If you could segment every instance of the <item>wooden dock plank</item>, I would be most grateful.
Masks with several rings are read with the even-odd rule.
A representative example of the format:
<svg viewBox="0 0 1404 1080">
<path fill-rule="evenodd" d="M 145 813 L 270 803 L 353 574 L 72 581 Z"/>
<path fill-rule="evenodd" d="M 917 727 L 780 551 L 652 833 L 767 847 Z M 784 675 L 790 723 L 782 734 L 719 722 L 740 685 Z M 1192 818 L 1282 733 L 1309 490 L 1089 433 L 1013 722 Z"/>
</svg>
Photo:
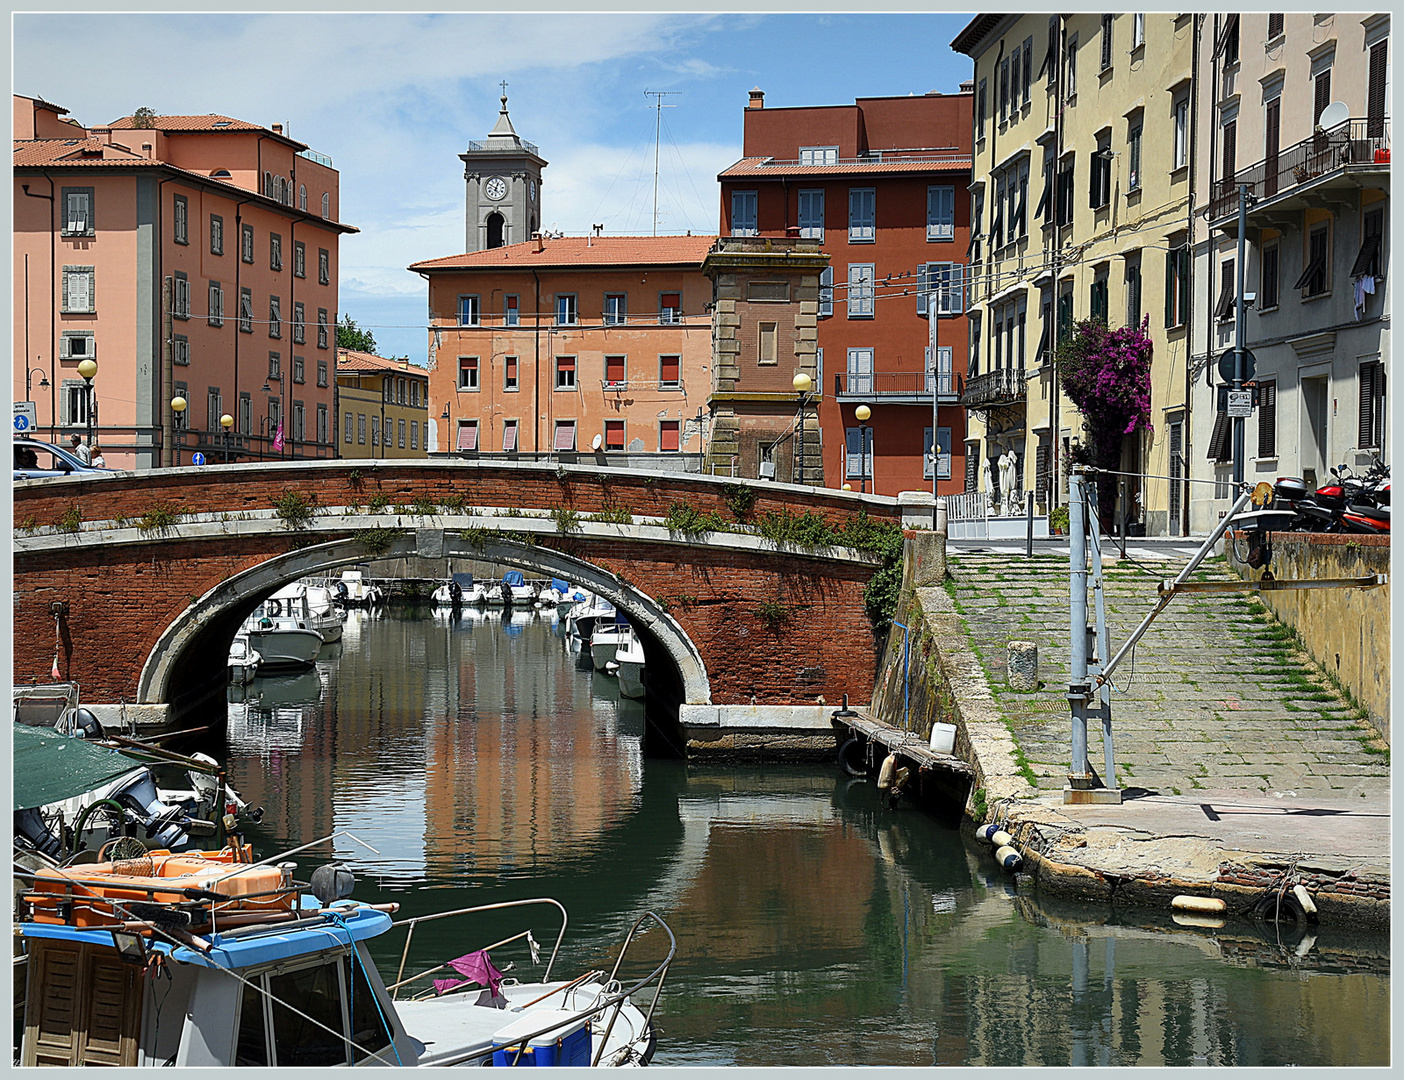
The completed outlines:
<svg viewBox="0 0 1404 1080">
<path fill-rule="evenodd" d="M 851 733 L 883 746 L 887 749 L 909 759 L 922 769 L 938 769 L 974 777 L 974 768 L 956 755 L 939 754 L 932 751 L 926 739 L 915 733 L 907 732 L 872 718 L 859 711 L 849 717 L 835 716 L 833 723 L 848 728 Z"/>
</svg>

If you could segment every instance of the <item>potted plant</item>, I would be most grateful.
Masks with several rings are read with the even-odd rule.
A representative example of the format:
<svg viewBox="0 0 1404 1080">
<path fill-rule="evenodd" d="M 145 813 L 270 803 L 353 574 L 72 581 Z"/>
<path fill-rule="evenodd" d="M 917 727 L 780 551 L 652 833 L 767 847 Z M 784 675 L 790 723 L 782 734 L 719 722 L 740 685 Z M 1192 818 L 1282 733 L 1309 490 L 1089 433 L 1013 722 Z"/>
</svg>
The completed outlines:
<svg viewBox="0 0 1404 1080">
<path fill-rule="evenodd" d="M 1069 511 L 1067 505 L 1059 505 L 1051 510 L 1048 520 L 1050 533 L 1054 535 L 1064 535 L 1067 531 L 1069 524 Z"/>
</svg>

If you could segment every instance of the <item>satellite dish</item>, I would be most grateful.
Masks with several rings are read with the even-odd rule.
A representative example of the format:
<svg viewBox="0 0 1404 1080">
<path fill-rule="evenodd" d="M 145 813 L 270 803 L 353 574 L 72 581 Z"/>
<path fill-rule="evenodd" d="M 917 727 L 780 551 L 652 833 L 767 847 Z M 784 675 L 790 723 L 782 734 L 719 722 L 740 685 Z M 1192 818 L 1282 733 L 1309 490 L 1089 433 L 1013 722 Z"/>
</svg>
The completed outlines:
<svg viewBox="0 0 1404 1080">
<path fill-rule="evenodd" d="M 1333 101 L 1323 110 L 1317 123 L 1320 130 L 1328 130 L 1350 119 L 1350 108 L 1346 103 L 1339 101 Z"/>
<path fill-rule="evenodd" d="M 592 450 L 597 451 L 601 449 L 603 441 L 602 435 L 597 433 L 594 437 L 591 444 Z"/>
</svg>

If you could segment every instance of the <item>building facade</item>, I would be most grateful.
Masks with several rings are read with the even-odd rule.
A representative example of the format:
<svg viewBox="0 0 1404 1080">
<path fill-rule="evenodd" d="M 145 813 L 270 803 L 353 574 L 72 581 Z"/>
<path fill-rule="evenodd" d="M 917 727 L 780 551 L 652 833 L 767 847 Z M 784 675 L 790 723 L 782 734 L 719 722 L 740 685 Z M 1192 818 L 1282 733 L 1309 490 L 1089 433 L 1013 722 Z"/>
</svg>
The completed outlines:
<svg viewBox="0 0 1404 1080">
<path fill-rule="evenodd" d="M 1000 513 L 1023 513 L 1025 492 L 1032 489 L 1039 514 L 1066 501 L 1067 465 L 1086 454 L 1083 419 L 1064 392 L 1053 357 L 1082 320 L 1099 319 L 1112 329 L 1145 325 L 1151 344 L 1149 428 L 1124 438 L 1119 470 L 1127 474 L 1119 496 L 1129 531 L 1177 535 L 1185 531 L 1184 456 L 1189 424 L 1189 246 L 1192 226 L 1190 128 L 1194 16 L 1163 14 L 1010 15 L 977 15 L 952 44 L 974 60 L 974 166 L 970 356 L 962 401 L 969 411 L 965 490 L 982 492 L 984 504 Z M 1101 508 L 1110 521 L 1117 508 Z"/>
<path fill-rule="evenodd" d="M 402 459 L 427 457 L 430 441 L 428 375 L 425 369 L 407 361 L 381 357 L 360 351 L 337 348 L 337 422 L 338 456 L 344 458 Z"/>
<path fill-rule="evenodd" d="M 1194 424 L 1191 519 L 1195 531 L 1211 529 L 1231 504 L 1234 448 L 1233 424 L 1218 402 L 1228 379 L 1218 364 L 1235 343 L 1239 258 L 1244 258 L 1245 343 L 1255 359 L 1253 415 L 1243 420 L 1244 478 L 1249 482 L 1299 475 L 1313 488 L 1329 479 L 1328 468 L 1343 463 L 1359 470 L 1386 452 L 1389 366 L 1390 14 L 1287 13 L 1206 15 L 1198 39 L 1199 92 L 1196 113 L 1196 198 L 1206 225 L 1195 246 L 1195 308 L 1204 315 L 1195 335 Z M 1239 188 L 1246 188 L 1242 253 L 1239 244 Z"/>
<path fill-rule="evenodd" d="M 710 380 L 712 288 L 701 267 L 716 237 L 543 237 L 529 242 L 412 264 L 428 285 L 430 322 L 429 371 L 431 453 L 528 455 L 536 458 L 592 452 L 631 464 L 682 467 L 682 457 L 701 453 Z"/>
<path fill-rule="evenodd" d="M 967 351 L 964 274 L 970 216 L 970 93 L 858 99 L 852 106 L 765 108 L 763 92 L 756 88 L 743 115 L 743 159 L 721 173 L 721 233 L 730 240 L 752 237 L 814 241 L 829 259 L 816 304 L 815 401 L 824 483 L 835 488 L 845 483 L 890 495 L 906 489 L 961 491 L 966 417 L 958 404 Z M 867 404 L 872 418 L 862 425 L 854 412 Z"/>
<path fill-rule="evenodd" d="M 339 222 L 339 177 L 329 159 L 273 128 L 216 115 L 124 117 L 104 127 L 86 128 L 64 117 L 66 110 L 39 99 L 14 97 L 14 336 L 16 400 L 34 400 L 40 436 L 57 439 L 92 428 L 110 466 L 143 468 L 188 462 L 195 452 L 236 458 L 333 456 L 334 367 L 339 238 L 355 229 Z M 77 367 L 86 359 L 97 363 L 91 394 Z M 226 413 L 234 421 L 228 434 L 219 422 Z M 183 413 L 171 407 L 176 397 L 188 403 Z"/>
</svg>

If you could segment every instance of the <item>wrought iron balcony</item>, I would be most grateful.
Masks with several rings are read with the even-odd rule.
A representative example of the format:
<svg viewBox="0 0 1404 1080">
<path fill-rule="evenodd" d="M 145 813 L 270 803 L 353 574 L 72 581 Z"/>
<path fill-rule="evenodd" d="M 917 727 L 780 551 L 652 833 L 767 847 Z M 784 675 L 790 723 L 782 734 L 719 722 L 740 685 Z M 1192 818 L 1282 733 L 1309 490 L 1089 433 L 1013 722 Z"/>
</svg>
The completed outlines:
<svg viewBox="0 0 1404 1080">
<path fill-rule="evenodd" d="M 964 391 L 960 397 L 960 404 L 969 407 L 984 407 L 1012 403 L 1024 400 L 1026 396 L 1026 375 L 1023 369 L 1004 368 L 968 378 L 965 382 Z"/>
<path fill-rule="evenodd" d="M 1330 129 L 1320 132 L 1251 166 L 1238 170 L 1233 177 L 1215 182 L 1207 217 L 1212 224 L 1221 225 L 1238 213 L 1238 187 L 1245 184 L 1250 196 L 1264 209 L 1261 203 L 1297 191 L 1331 184 L 1329 180 L 1363 172 L 1382 174 L 1382 185 L 1387 187 L 1390 164 L 1389 122 L 1383 119 L 1350 119 Z"/>
<path fill-rule="evenodd" d="M 846 372 L 834 374 L 834 393 L 837 400 L 854 400 L 881 401 L 888 404 L 931 404 L 933 391 L 938 403 L 956 404 L 961 396 L 962 376 L 953 372 L 892 372 L 858 373 Z"/>
</svg>

